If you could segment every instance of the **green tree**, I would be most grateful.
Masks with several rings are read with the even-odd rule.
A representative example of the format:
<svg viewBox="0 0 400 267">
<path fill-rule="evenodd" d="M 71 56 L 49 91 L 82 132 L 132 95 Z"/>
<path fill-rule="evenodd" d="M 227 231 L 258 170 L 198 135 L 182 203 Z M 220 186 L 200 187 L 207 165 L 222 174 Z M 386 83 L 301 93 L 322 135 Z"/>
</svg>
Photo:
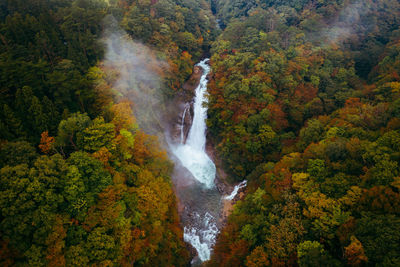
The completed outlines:
<svg viewBox="0 0 400 267">
<path fill-rule="evenodd" d="M 84 136 L 82 136 L 85 129 L 89 126 L 90 122 L 90 118 L 86 114 L 82 114 L 78 112 L 73 114 L 67 119 L 61 121 L 58 127 L 58 134 L 56 140 L 56 144 L 62 148 L 64 147 L 68 148 L 72 146 L 73 149 L 78 150 L 78 145 L 77 147 L 78 140 L 79 140 Z"/>
<path fill-rule="evenodd" d="M 334 266 L 333 262 L 329 262 L 324 247 L 319 242 L 315 241 L 304 241 L 298 245 L 297 249 L 298 263 L 300 267 L 323 266 Z"/>
<path fill-rule="evenodd" d="M 99 117 L 94 120 L 91 125 L 86 128 L 83 132 L 78 144 L 83 150 L 90 152 L 98 151 L 100 148 L 105 147 L 111 150 L 112 142 L 115 136 L 114 127 L 113 123 L 105 123 L 103 118 Z"/>
<path fill-rule="evenodd" d="M 4 167 L 7 165 L 11 166 L 15 166 L 21 164 L 26 164 L 32 167 L 33 161 L 39 156 L 36 152 L 34 147 L 29 143 L 25 141 L 18 141 L 16 142 L 6 142 L 0 146 L 0 167 Z"/>
<path fill-rule="evenodd" d="M 300 148 L 304 149 L 305 148 L 311 143 L 320 141 L 323 137 L 324 128 L 320 121 L 315 119 L 312 119 L 307 122 L 307 126 L 301 129 L 299 137 L 300 137 L 300 141 L 299 144 Z"/>
<path fill-rule="evenodd" d="M 23 125 L 21 121 L 7 104 L 4 104 L 3 111 L 4 121 L 7 126 L 8 130 L 12 135 L 13 136 L 12 138 L 14 139 L 23 137 L 27 136 L 23 129 Z"/>
<path fill-rule="evenodd" d="M 79 151 L 71 154 L 67 162 L 71 165 L 76 166 L 83 180 L 84 185 L 89 194 L 93 194 L 90 201 L 94 201 L 94 195 L 99 193 L 109 185 L 112 183 L 111 175 L 103 168 L 103 164 L 98 160 L 86 153 L 86 152 Z M 91 206 L 92 202 L 87 206 Z"/>
</svg>

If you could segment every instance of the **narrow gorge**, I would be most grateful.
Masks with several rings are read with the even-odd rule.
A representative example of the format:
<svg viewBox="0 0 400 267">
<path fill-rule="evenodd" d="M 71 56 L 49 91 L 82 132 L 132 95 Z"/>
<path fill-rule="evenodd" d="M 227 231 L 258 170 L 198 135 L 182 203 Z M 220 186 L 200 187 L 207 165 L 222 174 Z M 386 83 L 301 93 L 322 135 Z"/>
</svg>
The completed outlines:
<svg viewBox="0 0 400 267">
<path fill-rule="evenodd" d="M 235 187 L 232 191 L 230 195 L 224 196 L 225 193 L 221 188 L 231 189 L 229 185 L 217 178 L 217 171 L 216 166 L 209 155 L 206 146 L 206 142 L 207 130 L 206 126 L 207 110 L 206 104 L 207 100 L 207 87 L 208 79 L 211 69 L 209 65 L 209 58 L 204 59 L 195 66 L 195 72 L 201 72 L 201 76 L 196 87 L 194 99 L 190 102 L 184 103 L 179 111 L 179 123 L 176 123 L 175 136 L 169 145 L 172 152 L 171 156 L 176 164 L 174 178 L 173 180 L 175 184 L 177 197 L 180 202 L 180 210 L 184 232 L 184 240 L 192 246 L 195 250 L 195 256 L 192 261 L 192 265 L 197 265 L 204 261 L 209 260 L 220 228 L 223 222 L 223 213 L 224 203 L 233 201 L 239 189 L 245 187 L 245 182 Z M 223 184 L 217 187 L 216 183 Z"/>
</svg>

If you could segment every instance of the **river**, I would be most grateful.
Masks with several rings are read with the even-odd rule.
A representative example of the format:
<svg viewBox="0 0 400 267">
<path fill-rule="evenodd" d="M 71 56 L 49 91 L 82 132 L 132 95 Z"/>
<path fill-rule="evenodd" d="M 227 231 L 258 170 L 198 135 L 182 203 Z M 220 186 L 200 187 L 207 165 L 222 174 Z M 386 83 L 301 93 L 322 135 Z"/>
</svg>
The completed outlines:
<svg viewBox="0 0 400 267">
<path fill-rule="evenodd" d="M 184 229 L 184 240 L 197 250 L 197 255 L 192 261 L 193 266 L 199 265 L 203 262 L 209 260 L 221 225 L 221 214 L 223 202 L 225 200 L 231 201 L 235 196 L 240 188 L 247 186 L 244 182 L 235 187 L 230 195 L 223 197 L 215 185 L 216 171 L 216 166 L 206 152 L 206 128 L 207 108 L 205 104 L 207 101 L 207 77 L 210 72 L 209 59 L 205 59 L 195 65 L 202 68 L 203 72 L 198 85 L 195 91 L 195 95 L 193 103 L 193 118 L 186 140 L 185 137 L 184 125 L 185 116 L 189 116 L 190 104 L 186 103 L 181 115 L 180 138 L 175 144 L 170 144 L 171 151 L 175 157 L 176 166 L 174 176 L 174 180 L 177 196 L 179 200 L 181 208 L 180 212 Z"/>
<path fill-rule="evenodd" d="M 221 205 L 221 196 L 215 186 L 214 182 L 216 174 L 216 169 L 215 165 L 206 152 L 206 125 L 207 109 L 204 104 L 207 100 L 206 96 L 207 88 L 207 76 L 210 71 L 210 67 L 207 63 L 209 59 L 205 59 L 196 65 L 202 67 L 203 71 L 199 84 L 195 91 L 195 96 L 193 106 L 193 120 L 186 141 L 183 130 L 185 117 L 188 111 L 188 105 L 186 105 L 182 115 L 180 142 L 172 145 L 172 151 L 183 168 L 187 170 L 186 174 L 181 172 L 175 175 L 180 180 L 177 190 L 178 197 L 184 207 L 181 213 L 182 221 L 184 225 L 184 240 L 189 243 L 196 249 L 198 256 L 193 259 L 192 264 L 196 265 L 209 259 L 211 254 L 212 248 L 215 243 L 217 235 L 219 231 L 218 219 L 220 215 Z"/>
</svg>

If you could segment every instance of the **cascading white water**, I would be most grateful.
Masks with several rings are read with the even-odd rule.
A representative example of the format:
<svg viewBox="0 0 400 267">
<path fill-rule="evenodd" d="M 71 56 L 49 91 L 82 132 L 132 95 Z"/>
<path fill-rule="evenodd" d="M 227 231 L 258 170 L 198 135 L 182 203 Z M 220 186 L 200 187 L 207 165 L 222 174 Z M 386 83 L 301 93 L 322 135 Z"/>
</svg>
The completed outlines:
<svg viewBox="0 0 400 267">
<path fill-rule="evenodd" d="M 197 250 L 199 259 L 203 261 L 209 260 L 211 255 L 211 248 L 215 243 L 216 237 L 219 232 L 215 219 L 210 213 L 206 212 L 202 217 L 199 213 L 194 213 L 194 219 L 198 221 L 197 226 L 188 227 L 184 227 L 184 240 L 189 243 Z"/>
<path fill-rule="evenodd" d="M 187 142 L 189 146 L 196 150 L 205 152 L 206 136 L 206 122 L 205 122 L 207 115 L 207 108 L 202 104 L 208 100 L 204 97 L 207 90 L 207 76 L 210 71 L 210 67 L 206 63 L 208 59 L 201 61 L 197 66 L 203 67 L 203 73 L 200 80 L 198 87 L 196 88 L 194 106 L 194 116 L 192 126 L 190 130 Z"/>
<path fill-rule="evenodd" d="M 229 196 L 227 196 L 223 199 L 229 200 L 233 200 L 241 188 L 243 188 L 247 186 L 247 181 L 245 180 L 243 181 L 234 187 L 234 189 Z"/>
<path fill-rule="evenodd" d="M 205 95 L 207 88 L 207 76 L 210 71 L 210 67 L 206 63 L 209 59 L 205 59 L 196 65 L 203 68 L 203 73 L 201 77 L 199 85 L 196 90 L 194 105 L 194 116 L 192 124 L 186 143 L 183 142 L 183 133 L 181 136 L 182 139 L 180 144 L 172 150 L 173 152 L 181 162 L 184 167 L 187 168 L 198 181 L 208 188 L 214 187 L 214 182 L 216 171 L 215 165 L 206 153 L 205 149 L 206 139 L 206 124 L 207 108 L 202 104 L 207 101 Z"/>
<path fill-rule="evenodd" d="M 194 113 L 192 124 L 185 143 L 185 133 L 184 129 L 185 119 L 190 108 L 189 104 L 186 105 L 182 113 L 180 129 L 180 142 L 174 145 L 170 144 L 171 151 L 179 160 L 182 166 L 187 169 L 198 182 L 177 193 L 181 196 L 180 200 L 185 199 L 185 208 L 182 215 L 184 218 L 184 241 L 190 243 L 196 250 L 199 256 L 193 259 L 192 264 L 196 265 L 202 262 L 210 259 L 212 248 L 215 244 L 217 235 L 219 231 L 218 227 L 219 223 L 217 218 L 221 215 L 221 194 L 217 189 L 214 183 L 216 172 L 216 168 L 213 162 L 208 156 L 205 149 L 206 143 L 206 126 L 207 108 L 202 104 L 208 100 L 205 95 L 207 90 L 207 76 L 210 71 L 210 67 L 206 63 L 209 59 L 205 59 L 198 64 L 203 70 L 199 85 L 196 89 L 193 107 Z M 230 195 L 223 198 L 229 202 L 234 199 L 240 189 L 248 185 L 246 180 L 235 186 L 235 188 Z"/>
<path fill-rule="evenodd" d="M 188 107 L 186 107 L 183 113 L 181 127 L 181 142 L 172 147 L 172 151 L 182 164 L 202 186 L 201 191 L 216 193 L 214 181 L 216 174 L 216 167 L 205 151 L 206 139 L 206 126 L 207 108 L 202 104 L 207 101 L 205 96 L 207 89 L 207 76 L 211 70 L 207 63 L 208 59 L 204 59 L 198 64 L 203 70 L 199 85 L 196 89 L 194 103 L 194 115 L 192 124 L 186 142 L 184 142 L 184 121 Z M 211 251 L 218 233 L 217 221 L 215 217 L 208 212 L 206 208 L 201 209 L 201 211 L 192 213 L 192 223 L 184 228 L 184 240 L 192 245 L 198 251 L 198 257 L 200 261 L 205 261 L 210 259 Z"/>
</svg>

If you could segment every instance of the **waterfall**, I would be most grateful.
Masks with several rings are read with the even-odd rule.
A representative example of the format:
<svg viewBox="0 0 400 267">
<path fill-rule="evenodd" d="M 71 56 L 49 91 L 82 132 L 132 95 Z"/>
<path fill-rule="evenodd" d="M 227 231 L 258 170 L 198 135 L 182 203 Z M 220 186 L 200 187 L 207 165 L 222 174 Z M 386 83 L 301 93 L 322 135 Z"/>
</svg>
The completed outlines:
<svg viewBox="0 0 400 267">
<path fill-rule="evenodd" d="M 209 59 L 205 59 L 196 65 L 203 68 L 203 72 L 198 87 L 196 88 L 194 104 L 194 115 L 192 125 L 190 129 L 186 143 L 182 143 L 173 149 L 173 152 L 181 162 L 183 166 L 189 170 L 195 178 L 207 188 L 215 187 L 214 182 L 216 171 L 216 167 L 205 151 L 206 137 L 206 126 L 207 108 L 202 104 L 208 100 L 205 96 L 207 88 L 207 76 L 210 71 L 210 67 L 206 63 Z M 181 137 L 184 135 L 181 131 Z"/>
<path fill-rule="evenodd" d="M 203 73 L 200 80 L 198 87 L 196 88 L 194 106 L 194 116 L 192 126 L 190 130 L 187 142 L 189 146 L 196 150 L 205 152 L 206 136 L 206 125 L 205 121 L 207 116 L 207 108 L 203 104 L 206 100 L 205 95 L 207 88 L 207 76 L 210 71 L 210 67 L 205 63 L 206 59 L 197 64 L 197 65 L 203 68 Z"/>
<path fill-rule="evenodd" d="M 237 194 L 240 189 L 243 188 L 247 186 L 247 181 L 245 180 L 243 181 L 239 184 L 234 187 L 234 189 L 229 196 L 227 196 L 223 199 L 229 200 L 233 200 Z"/>
<path fill-rule="evenodd" d="M 184 137 L 185 139 L 184 132 L 184 127 L 186 112 L 189 110 L 190 106 L 188 105 L 186 105 L 183 113 L 182 118 L 180 130 L 181 140 L 181 144 L 184 144 L 185 142 Z"/>
<path fill-rule="evenodd" d="M 174 179 L 177 186 L 181 184 L 176 180 L 185 181 L 184 185 L 176 187 L 179 199 L 184 206 L 181 216 L 184 227 L 184 238 L 185 242 L 189 243 L 196 249 L 198 256 L 192 260 L 192 265 L 196 266 L 210 259 L 213 247 L 215 244 L 221 223 L 220 219 L 223 199 L 229 201 L 233 200 L 241 188 L 247 186 L 247 180 L 235 186 L 231 194 L 222 198 L 221 194 L 218 190 L 214 183 L 216 172 L 216 166 L 206 153 L 206 128 L 207 108 L 204 104 L 207 100 L 207 76 L 210 71 L 210 66 L 206 63 L 209 59 L 205 59 L 196 65 L 202 68 L 203 72 L 198 87 L 196 88 L 193 106 L 193 117 L 192 124 L 185 143 L 185 118 L 190 108 L 189 104 L 186 105 L 182 113 L 180 129 L 180 140 L 176 140 L 175 144 L 169 143 L 171 150 L 175 157 L 173 157 L 177 164 L 174 166 L 179 169 Z M 186 183 L 189 179 L 190 183 Z"/>
<path fill-rule="evenodd" d="M 215 243 L 218 232 L 217 222 L 218 212 L 215 211 L 218 207 L 220 200 L 220 195 L 215 186 L 214 181 L 216 174 L 216 166 L 206 153 L 206 126 L 207 108 L 203 105 L 207 100 L 206 96 L 207 86 L 207 76 L 210 71 L 210 66 L 206 63 L 209 59 L 205 59 L 196 65 L 204 69 L 198 86 L 195 91 L 195 95 L 193 107 L 194 113 L 192 124 L 187 137 L 186 142 L 184 142 L 184 120 L 189 107 L 185 107 L 182 117 L 181 128 L 181 139 L 179 143 L 171 146 L 173 154 L 178 158 L 180 162 L 192 175 L 197 182 L 192 194 L 188 193 L 191 204 L 188 208 L 190 211 L 188 215 L 191 218 L 184 227 L 184 240 L 189 243 L 197 250 L 198 256 L 197 260 L 205 261 L 210 259 L 212 248 Z"/>
</svg>

